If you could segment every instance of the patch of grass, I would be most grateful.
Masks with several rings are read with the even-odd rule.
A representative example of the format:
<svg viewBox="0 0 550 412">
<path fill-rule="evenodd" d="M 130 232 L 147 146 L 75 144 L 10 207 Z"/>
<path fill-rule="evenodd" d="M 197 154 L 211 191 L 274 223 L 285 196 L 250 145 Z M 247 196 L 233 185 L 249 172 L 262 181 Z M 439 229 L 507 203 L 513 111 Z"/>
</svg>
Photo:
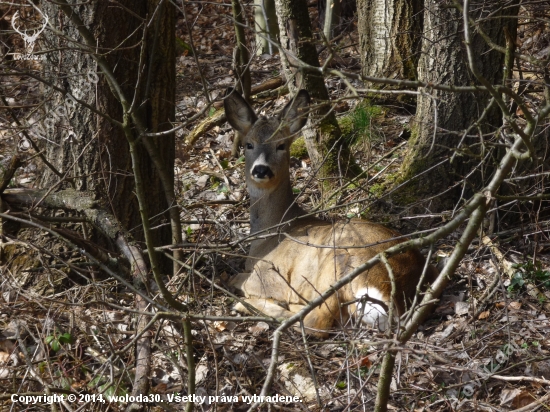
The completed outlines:
<svg viewBox="0 0 550 412">
<path fill-rule="evenodd" d="M 345 116 L 340 117 L 338 121 L 343 135 L 350 145 L 354 145 L 366 140 L 371 141 L 376 140 L 377 136 L 373 131 L 372 123 L 374 118 L 378 116 L 382 113 L 382 108 L 375 106 L 371 106 L 368 101 L 363 101 L 356 106 L 350 113 Z"/>
<path fill-rule="evenodd" d="M 338 389 L 343 390 L 347 388 L 347 383 L 344 381 L 340 381 L 336 383 L 335 386 Z"/>
</svg>

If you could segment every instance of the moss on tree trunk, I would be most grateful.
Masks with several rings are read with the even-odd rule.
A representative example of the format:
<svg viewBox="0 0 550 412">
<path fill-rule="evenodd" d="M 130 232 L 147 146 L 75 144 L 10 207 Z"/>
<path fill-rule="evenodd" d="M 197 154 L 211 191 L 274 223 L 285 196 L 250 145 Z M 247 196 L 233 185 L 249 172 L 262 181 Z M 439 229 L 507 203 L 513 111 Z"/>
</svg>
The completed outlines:
<svg viewBox="0 0 550 412">
<path fill-rule="evenodd" d="M 488 108 L 490 95 L 486 93 L 452 93 L 435 90 L 428 90 L 418 97 L 416 123 L 409 144 L 409 149 L 401 168 L 401 177 L 396 181 L 396 185 L 412 180 L 395 198 L 398 203 L 407 204 L 412 194 L 417 199 L 437 197 L 431 199 L 431 210 L 443 210 L 451 208 L 462 198 L 467 198 L 482 185 L 483 180 L 490 175 L 495 166 L 490 157 L 481 160 L 487 153 L 479 136 L 483 134 L 486 140 L 502 124 L 501 115 L 496 104 Z M 463 24 L 461 13 L 457 9 L 448 7 L 440 1 L 428 0 L 424 15 L 424 38 L 418 72 L 420 80 L 428 83 L 467 86 L 477 83 L 468 67 L 462 36 Z M 502 83 L 504 55 L 491 49 L 480 36 L 476 34 L 472 46 L 477 57 L 476 62 L 481 73 L 492 84 Z M 483 22 L 482 27 L 496 43 L 504 45 L 504 28 L 515 32 L 517 19 L 496 16 Z M 506 9 L 505 15 L 509 16 L 514 10 Z M 453 163 L 448 161 L 454 155 Z"/>
<path fill-rule="evenodd" d="M 343 138 L 337 121 L 334 112 L 330 111 L 329 98 L 323 75 L 318 70 L 307 70 L 301 62 L 314 67 L 320 67 L 312 33 L 307 4 L 306 0 L 276 0 L 276 9 L 279 21 L 281 48 L 281 54 L 284 74 L 289 84 L 290 90 L 295 93 L 298 89 L 305 88 L 317 104 L 322 103 L 311 113 L 310 117 L 313 128 L 304 129 L 304 136 L 307 148 L 314 167 L 319 170 L 319 176 L 323 181 L 323 186 L 326 194 L 336 186 L 340 177 L 353 177 L 361 171 L 354 161 L 347 143 Z"/>
</svg>

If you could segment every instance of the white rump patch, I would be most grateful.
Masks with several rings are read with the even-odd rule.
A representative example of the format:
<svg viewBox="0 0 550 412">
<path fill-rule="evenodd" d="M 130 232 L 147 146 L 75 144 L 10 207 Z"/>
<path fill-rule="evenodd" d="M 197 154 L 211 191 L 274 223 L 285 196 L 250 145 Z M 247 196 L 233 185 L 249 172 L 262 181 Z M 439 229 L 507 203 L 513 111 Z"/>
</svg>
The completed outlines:
<svg viewBox="0 0 550 412">
<path fill-rule="evenodd" d="M 382 331 L 385 331 L 388 325 L 388 317 L 384 307 L 367 299 L 357 304 L 357 315 L 361 317 L 362 322 L 372 326 L 377 327 Z M 379 290 L 373 287 L 368 288 L 363 288 L 357 291 L 354 298 L 359 299 L 366 295 L 371 298 L 384 302 L 386 302 Z"/>
</svg>

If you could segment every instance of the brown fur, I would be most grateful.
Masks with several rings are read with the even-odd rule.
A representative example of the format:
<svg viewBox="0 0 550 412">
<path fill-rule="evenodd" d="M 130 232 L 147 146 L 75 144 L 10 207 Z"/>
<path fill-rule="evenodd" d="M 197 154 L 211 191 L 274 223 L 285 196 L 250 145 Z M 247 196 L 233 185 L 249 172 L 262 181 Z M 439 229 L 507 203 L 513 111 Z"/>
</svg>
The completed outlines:
<svg viewBox="0 0 550 412">
<path fill-rule="evenodd" d="M 279 224 L 306 213 L 295 204 L 291 188 L 289 170 L 291 135 L 303 127 L 307 119 L 299 114 L 309 106 L 309 97 L 305 91 L 301 91 L 293 102 L 289 103 L 278 118 L 258 118 L 241 96 L 234 92 L 225 98 L 225 109 L 228 120 L 233 127 L 244 135 L 247 187 L 251 197 L 251 233 L 262 232 L 278 233 L 270 238 L 254 241 L 247 262 L 247 273 L 241 273 L 232 280 L 232 285 L 242 291 L 248 303 L 268 315 L 278 318 L 287 318 L 295 314 L 309 301 L 317 297 L 339 279 L 384 250 L 403 241 L 388 240 L 401 235 L 381 225 L 357 219 L 346 222 L 331 223 L 312 218 L 295 220 L 285 225 Z M 303 324 L 312 331 L 324 331 L 331 328 L 335 322 L 345 322 L 357 305 L 342 306 L 342 303 L 354 301 L 358 291 L 375 287 L 381 294 L 385 303 L 389 306 L 391 286 L 386 268 L 381 263 L 360 275 L 321 305 L 306 316 Z M 409 250 L 388 259 L 394 274 L 396 289 L 395 307 L 399 315 L 403 314 L 414 297 L 425 263 L 423 256 L 416 250 Z M 425 278 L 429 283 L 435 279 L 438 271 L 429 265 Z M 243 305 L 237 305 L 237 310 L 246 311 Z"/>
</svg>

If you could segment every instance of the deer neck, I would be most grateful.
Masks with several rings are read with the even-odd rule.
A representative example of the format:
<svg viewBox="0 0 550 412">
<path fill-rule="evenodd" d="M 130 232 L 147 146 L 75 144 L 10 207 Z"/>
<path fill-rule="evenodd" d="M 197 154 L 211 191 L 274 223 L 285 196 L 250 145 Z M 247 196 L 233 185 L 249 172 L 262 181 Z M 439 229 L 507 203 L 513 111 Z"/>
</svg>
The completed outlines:
<svg viewBox="0 0 550 412">
<path fill-rule="evenodd" d="M 251 203 L 250 212 L 250 217 L 251 233 L 263 231 L 284 222 L 305 214 L 305 213 L 296 203 L 293 195 L 289 178 L 282 181 L 284 182 L 272 191 L 264 191 L 253 188 L 249 190 Z M 281 229 L 281 228 L 273 228 L 273 232 Z"/>
</svg>

